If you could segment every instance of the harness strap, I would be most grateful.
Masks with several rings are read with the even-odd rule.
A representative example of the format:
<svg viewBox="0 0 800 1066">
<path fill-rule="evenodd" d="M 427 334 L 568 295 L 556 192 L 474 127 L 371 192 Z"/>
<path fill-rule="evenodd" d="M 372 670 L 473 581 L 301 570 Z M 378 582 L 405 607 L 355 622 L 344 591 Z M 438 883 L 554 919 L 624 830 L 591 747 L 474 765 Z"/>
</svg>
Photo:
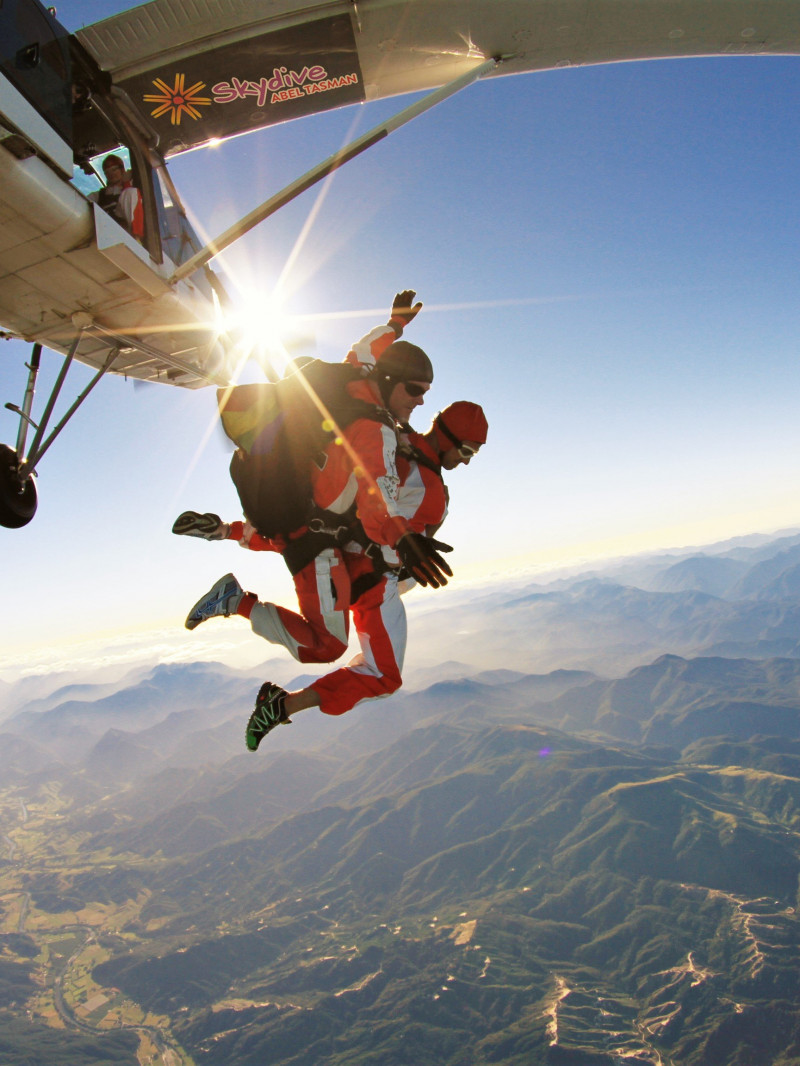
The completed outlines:
<svg viewBox="0 0 800 1066">
<path fill-rule="evenodd" d="M 362 574 L 352 582 L 350 599 L 351 605 L 355 604 L 361 597 L 377 585 L 381 580 L 384 574 L 373 571 L 374 572 Z"/>
<path fill-rule="evenodd" d="M 294 576 L 323 551 L 332 547 L 342 547 L 350 541 L 355 540 L 361 544 L 360 536 L 365 537 L 360 523 L 356 517 L 356 504 L 341 514 L 318 508 L 314 509 L 305 529 L 300 535 L 288 539 L 283 555 L 290 573 Z"/>
<path fill-rule="evenodd" d="M 402 456 L 407 459 L 425 467 L 441 477 L 441 464 L 437 463 L 418 448 L 408 442 L 399 442 L 397 450 L 397 454 Z"/>
<path fill-rule="evenodd" d="M 375 568 L 375 584 L 383 573 L 392 568 L 384 560 L 380 546 L 369 540 L 357 515 L 357 505 L 355 501 L 346 512 L 338 513 L 312 505 L 305 531 L 298 536 L 288 539 L 283 555 L 290 573 L 294 576 L 327 548 L 342 547 L 352 541 L 358 543 L 372 560 Z M 349 412 L 353 421 L 357 417 L 365 417 L 383 424 L 396 431 L 397 423 L 388 410 L 363 401 L 353 401 L 354 408 Z"/>
<path fill-rule="evenodd" d="M 328 548 L 336 546 L 336 541 L 330 534 L 322 532 L 315 532 L 310 530 L 298 537 L 288 541 L 282 553 L 284 559 L 289 570 L 293 577 L 303 569 L 322 552 Z"/>
</svg>

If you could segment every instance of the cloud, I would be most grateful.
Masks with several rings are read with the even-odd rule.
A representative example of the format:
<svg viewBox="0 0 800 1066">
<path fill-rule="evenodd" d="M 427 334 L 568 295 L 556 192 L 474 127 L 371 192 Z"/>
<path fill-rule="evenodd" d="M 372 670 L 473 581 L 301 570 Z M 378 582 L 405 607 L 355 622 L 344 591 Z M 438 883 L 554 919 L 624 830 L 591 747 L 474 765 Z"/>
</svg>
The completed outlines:
<svg viewBox="0 0 800 1066">
<path fill-rule="evenodd" d="M 55 673 L 87 674 L 111 670 L 119 674 L 130 668 L 141 665 L 198 661 L 219 661 L 235 667 L 250 667 L 263 660 L 268 649 L 263 643 L 254 639 L 248 628 L 212 626 L 199 635 L 186 633 L 173 627 L 96 637 L 72 643 L 45 646 L 0 656 L 0 678 L 9 683 L 25 677 Z"/>
</svg>

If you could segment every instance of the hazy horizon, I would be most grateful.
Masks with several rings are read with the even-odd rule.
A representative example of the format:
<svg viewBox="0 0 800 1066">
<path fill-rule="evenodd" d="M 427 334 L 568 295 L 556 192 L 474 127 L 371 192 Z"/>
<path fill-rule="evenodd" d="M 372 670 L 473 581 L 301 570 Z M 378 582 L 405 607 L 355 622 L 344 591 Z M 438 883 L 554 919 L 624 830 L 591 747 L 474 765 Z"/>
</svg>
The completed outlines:
<svg viewBox="0 0 800 1066">
<path fill-rule="evenodd" d="M 0 682 L 11 685 L 24 678 L 51 674 L 88 679 L 100 673 L 122 678 L 127 670 L 164 663 L 219 662 L 235 668 L 248 669 L 269 662 L 281 683 L 306 670 L 314 674 L 315 668 L 301 667 L 282 649 L 257 638 L 243 619 L 215 620 L 190 633 L 183 628 L 183 617 L 141 630 L 119 630 L 112 633 L 76 634 L 72 639 L 41 647 L 27 645 L 0 653 Z M 796 527 L 767 532 L 751 532 L 702 545 L 671 546 L 650 551 L 577 560 L 559 567 L 532 566 L 472 580 L 455 577 L 446 589 L 435 591 L 416 588 L 405 600 L 409 616 L 409 649 L 405 673 L 411 678 L 419 665 L 414 658 L 424 650 L 427 669 L 435 655 L 429 642 L 437 627 L 427 627 L 424 641 L 414 634 L 418 620 L 438 618 L 443 635 L 442 658 L 456 659 L 447 614 L 479 597 L 508 592 L 528 585 L 546 585 L 595 573 L 604 574 L 626 565 L 703 554 L 719 554 L 739 546 L 766 544 L 800 532 Z M 249 553 L 234 553 L 232 563 L 235 573 L 244 572 L 236 564 L 251 557 Z M 473 671 L 497 668 L 501 663 L 472 663 Z M 287 577 L 284 602 L 290 606 L 292 590 Z M 345 660 L 357 649 L 354 638 Z M 274 566 L 282 565 L 276 556 L 269 556 Z"/>
</svg>

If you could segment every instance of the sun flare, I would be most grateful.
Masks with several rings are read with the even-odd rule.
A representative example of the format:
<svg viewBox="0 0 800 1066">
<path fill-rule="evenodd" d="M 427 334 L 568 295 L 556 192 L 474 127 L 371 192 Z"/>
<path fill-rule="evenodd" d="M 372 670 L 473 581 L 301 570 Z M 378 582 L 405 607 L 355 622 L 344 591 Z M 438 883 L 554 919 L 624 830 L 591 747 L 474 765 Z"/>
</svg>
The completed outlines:
<svg viewBox="0 0 800 1066">
<path fill-rule="evenodd" d="M 279 295 L 274 292 L 239 289 L 225 315 L 225 327 L 228 333 L 233 336 L 242 354 L 242 362 L 253 359 L 268 372 L 268 376 L 282 376 L 292 357 L 286 345 L 295 331 L 292 317 L 287 311 Z"/>
</svg>

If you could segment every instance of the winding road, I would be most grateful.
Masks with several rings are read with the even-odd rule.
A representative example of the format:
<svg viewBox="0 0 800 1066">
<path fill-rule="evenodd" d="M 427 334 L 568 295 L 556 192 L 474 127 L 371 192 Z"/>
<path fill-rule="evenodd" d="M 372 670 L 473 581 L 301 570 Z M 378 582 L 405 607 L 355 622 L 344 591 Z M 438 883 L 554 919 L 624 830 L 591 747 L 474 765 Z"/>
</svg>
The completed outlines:
<svg viewBox="0 0 800 1066">
<path fill-rule="evenodd" d="M 66 959 L 55 974 L 52 987 L 55 1010 L 65 1025 L 96 1036 L 108 1035 L 111 1029 L 91 1025 L 87 1022 L 78 1018 L 64 998 L 64 982 L 70 969 L 85 949 L 95 938 L 95 930 L 88 926 L 73 926 L 64 928 L 81 930 L 85 935 L 84 939 L 68 959 Z M 133 1031 L 139 1033 L 145 1033 L 150 1037 L 160 1056 L 163 1066 L 178 1066 L 182 1061 L 181 1055 L 172 1047 L 169 1039 L 159 1027 L 128 1023 L 114 1027 L 114 1032 L 125 1031 Z"/>
<path fill-rule="evenodd" d="M 84 939 L 68 959 L 64 960 L 55 972 L 52 985 L 54 1006 L 62 1022 L 67 1026 L 95 1036 L 107 1035 L 110 1029 L 93 1026 L 77 1017 L 64 998 L 64 981 L 71 967 L 86 948 L 95 938 L 95 931 L 91 926 L 82 926 L 63 927 L 62 931 L 78 930 L 84 933 Z M 181 1054 L 177 1052 L 161 1029 L 152 1026 L 131 1024 L 124 1024 L 115 1028 L 115 1031 L 125 1030 L 148 1034 L 158 1052 L 163 1066 L 179 1066 L 183 1060 Z M 17 933 L 25 933 L 32 895 L 25 890 L 22 894 L 22 903 L 17 923 Z M 19 847 L 7 833 L 2 838 L 8 849 L 7 859 L 11 863 L 17 862 L 16 855 Z M 20 819 L 23 825 L 27 823 L 29 815 L 25 802 L 19 798 Z"/>
</svg>

